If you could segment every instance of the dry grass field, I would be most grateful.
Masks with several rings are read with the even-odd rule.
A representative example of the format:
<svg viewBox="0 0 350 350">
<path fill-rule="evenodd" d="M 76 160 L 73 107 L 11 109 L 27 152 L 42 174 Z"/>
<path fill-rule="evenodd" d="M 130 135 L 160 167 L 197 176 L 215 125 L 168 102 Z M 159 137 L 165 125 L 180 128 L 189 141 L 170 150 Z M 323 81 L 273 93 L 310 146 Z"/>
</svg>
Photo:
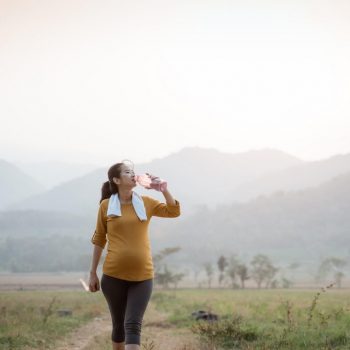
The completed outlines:
<svg viewBox="0 0 350 350">
<path fill-rule="evenodd" d="M 294 349 L 320 350 L 337 349 L 341 350 L 350 349 L 350 291 L 346 289 L 337 290 L 332 287 L 321 290 L 270 290 L 186 289 L 161 291 L 155 289 L 144 319 L 142 341 L 142 349 L 147 350 L 205 350 L 234 349 L 251 350 Z M 74 291 L 56 290 L 45 291 L 21 290 L 19 291 L 0 291 L 0 348 L 5 350 L 10 349 L 45 349 L 100 350 L 111 349 L 110 340 L 111 324 L 107 306 L 102 293 L 88 293 L 81 290 Z M 197 310 L 207 310 L 216 314 L 220 317 L 218 322 L 195 321 L 190 314 Z"/>
</svg>

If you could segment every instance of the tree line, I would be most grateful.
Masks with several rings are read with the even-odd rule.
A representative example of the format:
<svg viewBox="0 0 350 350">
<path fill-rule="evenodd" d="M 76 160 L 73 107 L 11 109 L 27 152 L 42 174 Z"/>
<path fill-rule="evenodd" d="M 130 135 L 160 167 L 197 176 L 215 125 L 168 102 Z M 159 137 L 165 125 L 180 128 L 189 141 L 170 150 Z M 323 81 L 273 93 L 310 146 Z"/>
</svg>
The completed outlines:
<svg viewBox="0 0 350 350">
<path fill-rule="evenodd" d="M 246 289 L 246 281 L 250 280 L 255 283 L 256 288 L 291 288 L 294 282 L 291 279 L 284 276 L 278 279 L 276 274 L 282 269 L 276 266 L 268 256 L 264 254 L 256 254 L 249 263 L 244 262 L 235 255 L 228 257 L 221 254 L 215 263 L 209 262 L 205 262 L 202 266 L 206 276 L 206 284 L 208 288 L 212 287 L 214 279 L 217 275 L 219 288 L 228 286 L 234 289 Z M 186 274 L 170 268 L 166 262 L 167 256 L 179 252 L 181 248 L 179 247 L 164 248 L 157 254 L 153 258 L 155 266 L 155 283 L 166 289 L 172 287 L 176 289 L 180 281 L 184 278 Z M 314 278 L 316 282 L 321 282 L 328 278 L 332 279 L 338 288 L 340 288 L 345 277 L 345 268 L 348 263 L 346 259 L 335 257 L 330 257 L 322 259 Z M 287 267 L 291 271 L 298 269 L 301 265 L 300 263 L 292 263 Z M 195 279 L 199 272 L 198 269 L 195 273 Z"/>
</svg>

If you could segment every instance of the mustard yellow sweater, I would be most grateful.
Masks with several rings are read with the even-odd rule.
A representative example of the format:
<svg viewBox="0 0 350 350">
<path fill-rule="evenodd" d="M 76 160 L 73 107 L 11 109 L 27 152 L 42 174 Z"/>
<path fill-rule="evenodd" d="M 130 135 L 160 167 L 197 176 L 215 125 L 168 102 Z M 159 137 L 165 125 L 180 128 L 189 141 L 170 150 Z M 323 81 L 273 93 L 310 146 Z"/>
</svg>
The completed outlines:
<svg viewBox="0 0 350 350">
<path fill-rule="evenodd" d="M 107 254 L 103 266 L 103 273 L 110 276 L 131 281 L 139 281 L 154 278 L 154 273 L 151 249 L 148 233 L 149 222 L 152 216 L 165 217 L 178 217 L 180 214 L 180 205 L 178 201 L 173 205 L 166 204 L 147 196 L 142 196 L 146 211 L 147 221 L 140 221 L 135 212 L 132 203 L 128 204 L 121 204 L 121 217 L 107 217 L 107 212 L 109 199 L 103 200 L 100 205 L 97 217 L 96 229 L 91 239 L 92 243 L 104 248 L 108 240 Z"/>
</svg>

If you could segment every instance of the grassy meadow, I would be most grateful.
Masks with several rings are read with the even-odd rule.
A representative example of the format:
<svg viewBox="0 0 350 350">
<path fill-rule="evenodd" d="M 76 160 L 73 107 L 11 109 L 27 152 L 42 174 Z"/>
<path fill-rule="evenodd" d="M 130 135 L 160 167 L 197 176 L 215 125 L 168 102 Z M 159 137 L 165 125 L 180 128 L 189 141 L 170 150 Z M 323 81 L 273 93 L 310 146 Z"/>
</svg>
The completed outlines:
<svg viewBox="0 0 350 350">
<path fill-rule="evenodd" d="M 54 348 L 54 342 L 73 330 L 96 317 L 100 316 L 108 311 L 103 300 L 101 294 L 82 292 L 78 291 L 16 291 L 0 292 L 0 349 L 45 349 Z M 73 315 L 63 317 L 58 315 L 58 310 L 71 310 Z"/>
<path fill-rule="evenodd" d="M 294 349 L 320 350 L 333 349 L 350 349 L 350 290 L 337 290 L 333 287 L 320 290 L 269 290 L 187 289 L 159 291 L 154 290 L 150 304 L 145 316 L 142 349 L 147 350 L 162 349 L 158 340 L 160 335 L 166 334 L 169 342 L 192 337 L 196 342 L 179 342 L 177 347 L 173 344 L 171 349 L 186 350 L 201 349 L 205 350 L 234 349 L 251 350 Z M 55 343 L 66 336 L 73 330 L 90 321 L 109 312 L 102 293 L 88 293 L 77 291 L 13 291 L 0 293 L 0 349 L 55 349 Z M 93 343 L 84 349 L 110 350 L 110 333 L 106 331 L 93 339 Z M 219 322 L 195 321 L 190 314 L 197 310 L 207 310 L 219 315 Z M 59 316 L 57 311 L 64 309 L 72 310 L 72 316 Z"/>
<path fill-rule="evenodd" d="M 289 349 L 318 349 L 350 349 L 350 290 L 331 290 L 326 288 L 322 291 L 308 290 L 184 290 L 176 293 L 169 292 L 155 293 L 153 297 L 156 307 L 168 313 L 168 321 L 178 327 L 190 327 L 193 333 L 199 335 L 202 343 L 209 344 L 211 349 Z M 205 322 L 195 323 L 187 317 L 192 311 L 201 309 L 208 310 L 221 316 L 219 322 Z"/>
</svg>

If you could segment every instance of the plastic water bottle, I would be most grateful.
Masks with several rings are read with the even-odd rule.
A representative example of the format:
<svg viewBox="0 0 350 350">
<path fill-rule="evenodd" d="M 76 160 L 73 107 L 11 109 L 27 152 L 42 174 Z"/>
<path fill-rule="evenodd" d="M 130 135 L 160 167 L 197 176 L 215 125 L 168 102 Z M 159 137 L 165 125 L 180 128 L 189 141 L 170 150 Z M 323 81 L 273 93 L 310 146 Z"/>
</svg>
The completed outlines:
<svg viewBox="0 0 350 350">
<path fill-rule="evenodd" d="M 162 192 L 166 190 L 167 188 L 167 182 L 160 178 L 155 176 L 151 176 L 148 174 L 142 174 L 140 175 L 135 175 L 135 179 L 138 184 L 145 188 L 150 189 L 154 189 Z"/>
</svg>

